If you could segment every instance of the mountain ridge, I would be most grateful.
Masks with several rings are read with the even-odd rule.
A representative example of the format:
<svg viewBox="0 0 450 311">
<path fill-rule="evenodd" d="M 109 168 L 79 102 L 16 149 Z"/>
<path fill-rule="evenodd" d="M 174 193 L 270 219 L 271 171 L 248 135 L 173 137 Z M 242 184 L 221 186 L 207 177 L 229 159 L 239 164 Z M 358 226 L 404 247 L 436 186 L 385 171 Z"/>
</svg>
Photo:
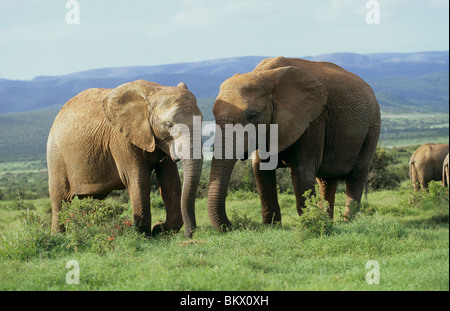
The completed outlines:
<svg viewBox="0 0 450 311">
<path fill-rule="evenodd" d="M 215 98 L 223 81 L 236 73 L 244 73 L 253 70 L 265 56 L 241 56 L 200 61 L 148 66 L 132 66 L 101 68 L 81 71 L 58 76 L 38 76 L 31 80 L 16 80 L 0 79 L 0 114 L 29 111 L 56 105 L 62 106 L 65 102 L 78 93 L 91 87 L 113 88 L 123 83 L 139 79 L 143 79 L 165 85 L 176 85 L 181 81 L 185 82 L 198 99 Z M 370 84 L 379 98 L 382 111 L 389 112 L 422 112 L 427 111 L 448 112 L 448 89 L 449 51 L 427 51 L 410 53 L 376 53 L 368 54 L 346 53 L 334 53 L 301 57 L 308 60 L 333 62 L 358 75 Z M 210 109 L 208 105 L 204 103 L 204 109 Z"/>
</svg>

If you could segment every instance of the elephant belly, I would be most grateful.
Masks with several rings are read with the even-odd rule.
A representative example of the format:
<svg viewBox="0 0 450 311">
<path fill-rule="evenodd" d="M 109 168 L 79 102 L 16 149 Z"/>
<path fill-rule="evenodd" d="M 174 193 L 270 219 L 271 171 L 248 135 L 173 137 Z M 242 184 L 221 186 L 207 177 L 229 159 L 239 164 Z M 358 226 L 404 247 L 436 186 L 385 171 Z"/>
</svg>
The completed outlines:
<svg viewBox="0 0 450 311">
<path fill-rule="evenodd" d="M 69 173 L 69 179 L 72 195 L 107 195 L 113 190 L 119 190 L 125 188 L 117 172 L 117 169 L 112 169 L 109 171 L 105 171 L 105 168 L 100 168 L 94 166 L 84 167 L 80 168 L 75 172 Z"/>
<path fill-rule="evenodd" d="M 114 161 L 111 156 L 104 152 L 103 151 L 96 149 L 88 151 L 84 150 L 78 153 L 74 149 L 72 155 L 79 159 L 83 159 L 83 161 L 66 161 L 67 170 L 70 187 L 73 195 L 107 195 L 113 190 L 125 189 L 120 177 Z"/>
<path fill-rule="evenodd" d="M 321 178 L 333 178 L 342 179 L 353 171 L 358 166 L 361 164 L 361 147 L 363 143 L 362 139 L 353 138 L 346 143 L 334 144 L 332 148 L 326 148 L 317 174 Z"/>
<path fill-rule="evenodd" d="M 354 168 L 355 166 L 355 162 L 357 161 L 348 161 L 344 162 L 337 162 L 331 163 L 327 162 L 323 163 L 322 164 L 317 174 L 317 177 L 325 179 L 344 179 L 346 175 L 350 174 Z"/>
</svg>

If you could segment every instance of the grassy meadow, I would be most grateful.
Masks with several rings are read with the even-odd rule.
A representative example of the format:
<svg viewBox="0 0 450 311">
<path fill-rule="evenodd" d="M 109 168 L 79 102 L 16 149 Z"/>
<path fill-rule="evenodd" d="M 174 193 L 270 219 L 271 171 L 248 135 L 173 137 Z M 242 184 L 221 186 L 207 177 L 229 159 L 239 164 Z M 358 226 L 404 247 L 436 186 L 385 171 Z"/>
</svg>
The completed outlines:
<svg viewBox="0 0 450 311">
<path fill-rule="evenodd" d="M 27 200 L 19 203 L 32 203 L 31 208 L 21 210 L 14 201 L 2 201 L 0 208 L 0 290 L 129 290 L 198 291 L 209 290 L 256 291 L 350 290 L 377 291 L 394 290 L 449 291 L 449 228 L 448 189 L 436 183 L 430 192 L 413 193 L 408 182 L 403 182 L 398 189 L 369 192 L 368 202 L 364 201 L 360 212 L 349 222 L 343 222 L 341 215 L 344 208 L 345 194 L 337 194 L 335 219 L 326 232 L 318 232 L 314 226 L 304 227 L 295 209 L 295 200 L 292 194 L 281 194 L 279 198 L 282 209 L 282 226 L 269 226 L 260 224 L 259 198 L 255 192 L 236 192 L 229 195 L 227 201 L 228 214 L 235 228 L 227 234 L 220 234 L 213 229 L 207 215 L 206 198 L 198 199 L 197 204 L 198 229 L 192 239 L 186 239 L 181 232 L 150 238 L 137 234 L 128 222 L 131 217 L 131 208 L 111 198 L 105 201 L 112 206 L 122 206 L 119 213 L 106 219 L 112 221 L 95 223 L 79 218 L 77 225 L 98 226 L 94 229 L 67 232 L 63 234 L 50 235 L 49 199 Z M 79 284 L 67 284 L 72 266 L 65 266 L 74 260 L 79 264 Z M 153 222 L 165 220 L 164 208 L 152 207 Z M 375 284 L 371 280 L 373 267 L 367 264 L 374 259 L 378 264 L 379 279 Z M 118 224 L 124 228 L 118 230 L 111 228 L 110 223 Z M 320 214 L 320 207 L 308 206 Z M 72 204 L 80 204 L 84 201 L 75 200 Z"/>
</svg>

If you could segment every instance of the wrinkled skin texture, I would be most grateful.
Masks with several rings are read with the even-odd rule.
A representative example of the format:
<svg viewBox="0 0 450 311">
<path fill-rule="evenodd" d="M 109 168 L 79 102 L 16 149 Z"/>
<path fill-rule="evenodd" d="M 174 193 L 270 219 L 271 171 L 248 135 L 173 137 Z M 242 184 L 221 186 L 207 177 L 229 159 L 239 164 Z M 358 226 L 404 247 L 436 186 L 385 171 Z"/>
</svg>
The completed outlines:
<svg viewBox="0 0 450 311">
<path fill-rule="evenodd" d="M 442 177 L 442 183 L 443 187 L 448 187 L 449 185 L 449 180 L 450 176 L 449 171 L 449 155 L 448 153 L 444 160 L 443 166 Z"/>
<path fill-rule="evenodd" d="M 449 152 L 449 144 L 437 144 L 429 143 L 421 146 L 414 152 L 410 159 L 409 165 L 410 171 L 410 178 L 413 184 L 415 191 L 428 188 L 428 183 L 433 180 L 436 181 L 442 181 L 442 172 L 444 159 Z"/>
<path fill-rule="evenodd" d="M 135 225 L 139 231 L 144 232 L 148 235 L 170 230 L 177 231 L 185 224 L 186 235 L 190 236 L 195 225 L 195 197 L 202 167 L 202 160 L 182 159 L 185 175 L 183 187 L 181 185 L 176 163 L 176 152 L 172 152 L 175 140 L 187 139 L 174 129 L 177 124 L 187 124 L 192 134 L 192 116 L 202 116 L 194 97 L 183 82 L 177 87 L 168 87 L 141 80 L 132 82 L 123 84 L 114 89 L 88 89 L 75 96 L 64 105 L 57 116 L 50 132 L 47 145 L 47 158 L 49 177 L 49 191 L 52 204 L 52 231 L 56 232 L 64 229 L 59 223 L 59 213 L 63 201 L 70 201 L 75 195 L 82 198 L 89 196 L 100 199 L 105 198 L 112 190 L 127 189 L 132 205 Z M 159 189 L 166 208 L 166 222 L 154 225 L 152 233 L 151 226 L 150 199 L 150 175 L 153 169 L 156 173 Z"/>
<path fill-rule="evenodd" d="M 346 217 L 350 216 L 349 204 L 354 201 L 360 203 L 362 194 L 368 175 L 368 171 L 377 146 L 380 128 L 380 110 L 373 92 L 369 85 L 355 75 L 332 63 L 318 62 L 278 57 L 263 60 L 252 72 L 231 77 L 223 83 L 213 108 L 216 123 L 223 128 L 225 124 L 278 124 L 278 167 L 289 167 L 296 199 L 297 211 L 301 215 L 305 200 L 303 196 L 304 192 L 315 187 L 316 179 L 320 186 L 320 194 L 330 203 L 329 214 L 333 218 L 334 200 L 338 180 L 346 180 Z M 217 159 L 213 158 L 208 196 L 208 208 L 210 219 L 217 230 L 226 231 L 231 225 L 225 210 L 225 200 L 228 183 L 236 159 Z M 275 170 L 260 170 L 260 161 L 257 151 L 253 159 L 253 169 L 261 201 L 263 223 L 281 222 L 281 215 L 277 195 Z"/>
</svg>

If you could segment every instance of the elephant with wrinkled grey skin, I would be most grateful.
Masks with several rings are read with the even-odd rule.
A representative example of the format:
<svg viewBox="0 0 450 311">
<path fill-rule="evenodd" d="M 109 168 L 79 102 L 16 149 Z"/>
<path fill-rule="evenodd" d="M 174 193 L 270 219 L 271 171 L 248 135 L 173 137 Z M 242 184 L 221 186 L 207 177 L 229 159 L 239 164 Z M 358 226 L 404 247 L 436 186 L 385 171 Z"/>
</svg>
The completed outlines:
<svg viewBox="0 0 450 311">
<path fill-rule="evenodd" d="M 314 62 L 300 59 L 277 57 L 263 60 L 252 72 L 234 75 L 222 84 L 213 108 L 216 124 L 225 133 L 225 126 L 239 124 L 243 126 L 250 124 L 278 125 L 278 167 L 289 167 L 296 199 L 298 213 L 301 215 L 305 203 L 304 192 L 313 188 L 317 177 L 320 187 L 320 193 L 329 203 L 329 216 L 333 217 L 334 198 L 338 180 L 346 180 L 346 217 L 350 216 L 350 205 L 353 201 L 360 202 L 370 165 L 376 149 L 380 130 L 380 110 L 373 91 L 370 86 L 357 76 L 332 63 L 322 62 Z M 212 161 L 208 195 L 208 210 L 211 222 L 218 231 L 225 231 L 232 226 L 224 209 L 228 184 L 236 159 L 219 159 L 214 157 Z M 253 169 L 261 202 L 263 222 L 268 224 L 281 221 L 280 207 L 278 202 L 275 170 L 264 170 L 260 169 L 261 159 L 256 150 L 253 159 Z M 222 137 L 222 141 L 215 140 L 215 144 L 220 143 L 224 151 L 228 141 Z M 266 145 L 257 148 L 266 150 Z"/>
<path fill-rule="evenodd" d="M 446 157 L 444 160 L 443 166 L 442 183 L 443 187 L 448 187 L 450 182 L 449 177 L 449 155 L 448 153 Z"/>
<path fill-rule="evenodd" d="M 190 141 L 189 148 L 192 149 L 193 116 L 201 119 L 202 114 L 197 105 L 195 97 L 182 82 L 176 87 L 164 86 L 143 80 L 123 84 L 113 89 L 88 89 L 75 96 L 64 105 L 56 117 L 49 135 L 47 145 L 47 159 L 49 179 L 49 192 L 52 204 L 52 231 L 56 232 L 64 229 L 59 223 L 59 214 L 63 201 L 70 201 L 75 195 L 82 198 L 89 196 L 100 199 L 105 198 L 112 190 L 127 189 L 133 210 L 134 223 L 138 230 L 148 235 L 169 231 L 178 231 L 185 223 L 185 236 L 191 236 L 196 225 L 195 214 L 195 197 L 202 170 L 202 159 L 181 158 L 184 170 L 184 179 L 182 187 L 175 161 L 179 161 L 179 153 L 174 147 L 177 143 Z M 166 222 L 158 223 L 151 230 L 150 193 L 150 175 L 153 169 L 156 173 L 159 188 L 166 210 Z M 177 125 L 185 124 L 189 129 L 189 133 L 177 131 Z"/>
<path fill-rule="evenodd" d="M 442 181 L 442 171 L 444 159 L 449 152 L 449 144 L 442 144 L 428 143 L 419 147 L 410 158 L 409 165 L 410 178 L 413 184 L 414 190 L 417 191 L 421 189 L 426 190 L 430 181 Z"/>
</svg>

